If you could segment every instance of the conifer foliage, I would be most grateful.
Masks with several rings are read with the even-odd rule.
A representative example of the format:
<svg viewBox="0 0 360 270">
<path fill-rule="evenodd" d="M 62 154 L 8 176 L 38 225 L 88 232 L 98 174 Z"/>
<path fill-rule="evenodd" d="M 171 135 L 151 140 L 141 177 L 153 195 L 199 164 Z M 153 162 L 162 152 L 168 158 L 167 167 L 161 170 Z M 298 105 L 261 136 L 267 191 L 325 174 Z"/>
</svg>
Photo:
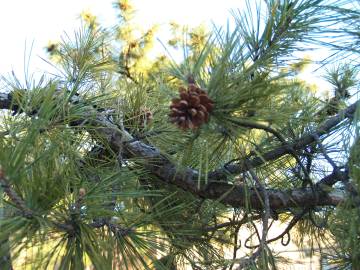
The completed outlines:
<svg viewBox="0 0 360 270">
<path fill-rule="evenodd" d="M 143 30 L 137 28 L 132 20 L 136 14 L 131 2 L 122 0 L 114 4 L 119 16 L 119 25 L 111 30 L 103 29 L 94 16 L 84 14 L 85 26 L 72 36 L 68 35 L 58 44 L 49 44 L 49 61 L 56 70 L 53 76 L 45 75 L 39 80 L 20 81 L 15 75 L 2 77 L 0 128 L 0 269 L 179 269 L 274 269 L 286 263 L 276 252 L 272 243 L 280 243 L 285 246 L 291 241 L 297 244 L 300 252 L 305 249 L 322 256 L 327 265 L 339 269 L 360 269 L 360 247 L 360 168 L 358 77 L 360 10 L 359 2 L 322 0 L 281 0 L 247 1 L 244 10 L 232 12 L 234 27 L 217 27 L 207 32 L 202 28 L 190 29 L 171 23 L 173 34 L 168 46 L 183 50 L 185 58 L 176 62 L 170 56 L 162 55 L 154 59 L 147 56 L 156 35 L 156 26 Z M 330 56 L 319 63 L 317 72 L 329 82 L 330 97 L 323 97 L 297 76 L 303 61 L 299 56 L 304 49 L 326 50 Z M 274 237 L 270 236 L 273 228 L 282 223 L 285 229 Z"/>
</svg>

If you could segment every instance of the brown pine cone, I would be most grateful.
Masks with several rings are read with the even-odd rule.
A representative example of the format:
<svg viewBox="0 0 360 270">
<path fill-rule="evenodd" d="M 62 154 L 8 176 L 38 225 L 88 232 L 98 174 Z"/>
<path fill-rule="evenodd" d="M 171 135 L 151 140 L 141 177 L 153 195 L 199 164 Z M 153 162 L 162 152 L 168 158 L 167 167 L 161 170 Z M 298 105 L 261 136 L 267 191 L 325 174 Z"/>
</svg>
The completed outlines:
<svg viewBox="0 0 360 270">
<path fill-rule="evenodd" d="M 194 84 L 189 84 L 188 88 L 186 89 L 182 87 L 179 90 L 180 98 L 176 98 L 172 100 L 172 104 L 170 106 L 171 111 L 169 115 L 170 117 L 170 121 L 175 124 L 179 127 L 184 130 L 189 129 L 195 129 L 199 127 L 204 123 L 208 122 L 209 118 L 209 114 L 212 110 L 214 106 L 214 102 L 210 99 L 205 91 Z"/>
</svg>

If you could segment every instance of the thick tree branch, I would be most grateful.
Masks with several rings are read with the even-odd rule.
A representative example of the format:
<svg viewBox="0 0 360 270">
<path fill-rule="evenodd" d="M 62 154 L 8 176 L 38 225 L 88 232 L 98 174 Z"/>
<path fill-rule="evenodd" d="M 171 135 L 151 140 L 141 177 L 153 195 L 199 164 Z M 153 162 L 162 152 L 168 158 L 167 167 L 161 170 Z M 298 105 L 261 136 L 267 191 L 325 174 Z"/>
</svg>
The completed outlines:
<svg viewBox="0 0 360 270">
<path fill-rule="evenodd" d="M 124 145 L 127 152 L 128 157 L 142 157 L 144 166 L 154 175 L 164 182 L 175 185 L 183 189 L 203 198 L 210 199 L 219 200 L 223 203 L 228 204 L 234 207 L 243 207 L 248 205 L 254 209 L 264 209 L 264 198 L 253 188 L 249 188 L 243 185 L 235 185 L 209 178 L 209 184 L 202 188 L 198 188 L 197 182 L 198 180 L 198 172 L 190 168 L 185 168 L 181 170 L 160 154 L 158 150 L 139 141 L 129 143 Z M 331 205 L 335 206 L 344 200 L 345 194 L 341 191 L 335 191 L 328 193 L 324 192 L 320 187 L 315 187 L 311 188 L 301 188 L 289 190 L 266 189 L 269 197 L 269 205 L 272 210 L 281 209 L 285 209 L 291 207 L 310 207 L 326 205 Z"/>
</svg>

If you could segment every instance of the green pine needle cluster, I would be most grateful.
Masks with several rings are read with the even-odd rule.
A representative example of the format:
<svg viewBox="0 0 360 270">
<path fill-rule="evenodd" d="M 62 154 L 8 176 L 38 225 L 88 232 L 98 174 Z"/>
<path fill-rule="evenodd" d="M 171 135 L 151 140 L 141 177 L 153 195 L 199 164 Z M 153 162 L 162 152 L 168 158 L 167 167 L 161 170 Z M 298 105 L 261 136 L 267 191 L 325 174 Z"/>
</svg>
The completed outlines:
<svg viewBox="0 0 360 270">
<path fill-rule="evenodd" d="M 359 8 L 353 8 L 351 1 L 289 0 L 246 1 L 246 9 L 232 12 L 235 27 L 206 29 L 202 26 L 191 29 L 172 23 L 174 37 L 168 41 L 170 46 L 183 50 L 184 57 L 180 62 L 163 55 L 155 59 L 148 58 L 156 32 L 156 25 L 140 32 L 131 22 L 136 13 L 130 1 L 120 0 L 114 6 L 119 13 L 119 25 L 111 30 L 103 29 L 91 14 L 83 14 L 84 27 L 72 35 L 65 35 L 59 44 L 48 46 L 49 60 L 57 73 L 34 82 L 30 80 L 23 83 L 15 76 L 1 79 L 11 93 L 11 104 L 7 106 L 0 92 L 1 115 L 0 128 L 0 183 L 2 193 L 0 204 L 0 269 L 84 269 L 91 266 L 95 269 L 274 269 L 285 260 L 273 251 L 270 243 L 276 240 L 286 246 L 291 239 L 300 249 L 310 248 L 312 255 L 319 251 L 338 269 L 358 269 L 360 259 L 359 218 L 359 105 L 352 115 L 340 114 L 357 99 L 358 77 Z M 193 130 L 182 130 L 169 121 L 170 105 L 179 95 L 179 89 L 194 82 L 215 103 L 208 122 Z M 302 63 L 295 54 L 312 47 L 322 46 L 347 61 L 323 62 L 324 77 L 331 85 L 331 98 L 326 99 L 310 89 L 309 85 L 298 78 L 297 64 Z M 300 205 L 282 208 L 269 204 L 274 190 L 286 191 L 302 189 L 318 193 L 319 198 L 338 189 L 346 193 L 346 198 L 336 206 L 321 204 L 311 207 Z M 274 222 L 291 225 L 288 232 L 273 241 L 267 234 Z M 223 202 L 237 189 L 244 190 L 244 205 L 240 207 Z M 153 158 L 129 151 L 131 143 L 137 143 L 146 150 L 162 153 Z M 180 185 L 176 176 L 187 174 L 191 169 L 195 176 L 194 183 Z M 337 116 L 342 117 L 334 127 L 313 133 L 317 128 Z M 336 183 L 323 185 L 321 180 L 332 173 L 337 174 Z M 229 188 L 217 198 L 211 191 L 212 185 Z M 342 44 L 342 35 L 347 35 L 351 45 Z M 255 195 L 260 202 L 260 209 L 251 203 Z M 336 24 L 349 26 L 343 32 Z M 284 149 L 284 154 L 274 157 L 279 150 Z M 245 248 L 244 258 L 238 255 Z M 170 179 L 164 178 L 165 171 Z"/>
</svg>

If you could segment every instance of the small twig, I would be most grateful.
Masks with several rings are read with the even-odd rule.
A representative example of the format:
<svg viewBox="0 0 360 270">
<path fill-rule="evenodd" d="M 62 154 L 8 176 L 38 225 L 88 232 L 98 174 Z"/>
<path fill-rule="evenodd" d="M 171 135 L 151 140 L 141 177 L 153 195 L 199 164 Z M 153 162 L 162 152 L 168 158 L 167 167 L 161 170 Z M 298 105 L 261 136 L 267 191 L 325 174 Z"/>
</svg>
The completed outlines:
<svg viewBox="0 0 360 270">
<path fill-rule="evenodd" d="M 231 220 L 231 221 L 218 224 L 217 224 L 213 226 L 205 227 L 203 230 L 207 232 L 211 231 L 215 231 L 223 228 L 235 226 L 242 225 L 246 223 L 251 219 L 252 220 L 257 220 L 261 218 L 261 216 L 259 215 L 251 217 L 246 216 L 240 220 L 235 221 Z"/>
<path fill-rule="evenodd" d="M 283 146 L 288 148 L 289 154 L 293 156 L 305 175 L 306 181 L 311 183 L 310 177 L 305 167 L 302 163 L 296 152 L 291 144 L 288 143 L 282 135 L 281 133 L 269 126 L 259 123 L 243 120 L 238 120 L 236 121 L 232 120 L 232 121 L 240 126 L 255 129 L 259 129 L 269 133 L 276 137 L 280 142 Z"/>
<path fill-rule="evenodd" d="M 50 222 L 53 226 L 61 230 L 66 232 L 70 235 L 73 235 L 75 233 L 75 229 L 73 225 L 68 223 L 51 222 Z"/>
<path fill-rule="evenodd" d="M 29 219 L 33 218 L 36 214 L 34 211 L 28 208 L 23 200 L 12 188 L 9 183 L 9 181 L 5 174 L 4 170 L 0 167 L 0 185 L 4 191 L 10 199 L 21 212 L 24 217 Z M 69 233 L 73 232 L 74 230 L 73 226 L 69 224 L 64 224 L 56 222 L 51 222 L 52 225 L 57 228 L 68 232 Z"/>
<path fill-rule="evenodd" d="M 4 171 L 0 166 L 0 185 L 3 189 L 10 199 L 15 205 L 22 213 L 25 218 L 31 218 L 34 216 L 34 212 L 26 206 L 25 202 L 23 200 L 12 188 L 9 183 L 9 181 L 6 176 Z"/>
<path fill-rule="evenodd" d="M 272 242 L 276 241 L 282 238 L 286 235 L 289 234 L 290 231 L 297 223 L 308 211 L 308 209 L 304 209 L 302 212 L 294 216 L 292 220 L 291 220 L 286 228 L 282 233 L 275 237 L 266 241 L 267 245 L 268 244 Z M 256 248 L 260 247 L 260 244 L 252 246 L 247 246 L 247 248 Z"/>
<path fill-rule="evenodd" d="M 233 263 L 229 266 L 229 270 L 232 270 L 233 266 L 234 266 L 237 255 L 237 251 L 241 248 L 241 241 L 240 239 L 240 244 L 238 244 L 239 240 L 239 231 L 242 225 L 242 223 L 238 223 L 235 227 L 234 233 L 233 248 Z M 237 216 L 234 212 L 233 218 L 233 222 L 237 221 Z M 245 218 L 246 220 L 247 215 L 246 215 L 241 219 L 242 222 Z"/>
<path fill-rule="evenodd" d="M 106 226 L 107 227 L 116 235 L 119 236 L 125 236 L 134 231 L 134 228 L 126 228 L 108 221 L 109 219 L 104 218 L 101 218 L 87 225 L 95 229 L 101 228 Z"/>
<path fill-rule="evenodd" d="M 311 144 L 310 149 L 306 148 L 304 150 L 306 153 L 303 153 L 303 155 L 306 159 L 306 171 L 309 175 L 311 173 L 311 169 L 314 157 L 314 155 L 316 151 L 315 147 L 312 145 Z"/>
<path fill-rule="evenodd" d="M 335 162 L 331 159 L 327 153 L 327 152 L 320 140 L 319 136 L 316 133 L 313 135 L 321 151 L 325 158 L 333 168 L 336 172 L 338 169 L 338 167 Z"/>
<path fill-rule="evenodd" d="M 125 62 L 123 66 L 124 70 L 119 70 L 119 73 L 123 75 L 129 79 L 133 82 L 137 84 L 138 84 L 137 80 L 133 77 L 130 71 L 129 62 L 129 58 L 130 52 L 132 48 L 131 45 L 129 45 L 125 54 Z"/>
<path fill-rule="evenodd" d="M 267 241 L 266 241 L 268 230 L 268 223 L 270 216 L 270 207 L 269 196 L 265 188 L 249 164 L 247 164 L 249 173 L 259 188 L 264 198 L 264 213 L 262 219 L 263 223 L 262 234 L 260 239 L 259 234 L 257 231 L 256 226 L 255 227 L 260 243 L 258 248 L 250 257 L 245 259 L 240 263 L 238 268 L 236 269 L 242 269 L 247 266 L 254 262 L 257 257 L 260 256 L 266 247 Z"/>
<path fill-rule="evenodd" d="M 266 243 L 266 239 L 268 230 L 268 221 L 270 217 L 270 207 L 269 196 L 267 191 L 264 186 L 261 182 L 257 176 L 251 168 L 249 168 L 249 172 L 251 176 L 254 180 L 258 186 L 261 192 L 264 197 L 264 208 L 263 223 L 262 236 L 260 244 L 263 249 Z"/>
<path fill-rule="evenodd" d="M 83 204 L 84 197 L 86 194 L 86 190 L 84 188 L 80 188 L 78 193 L 78 197 L 73 206 L 74 206 L 74 211 L 75 209 L 76 213 L 80 214 L 82 204 Z"/>
<path fill-rule="evenodd" d="M 120 226 L 116 224 L 111 223 L 107 223 L 108 228 L 113 232 L 115 236 L 119 237 L 123 237 L 128 235 L 130 233 L 134 231 L 133 228 L 125 228 Z"/>
<path fill-rule="evenodd" d="M 248 266 L 254 263 L 255 259 L 259 256 L 261 255 L 262 250 L 263 249 L 259 248 L 249 257 L 240 259 L 240 262 L 238 267 L 237 270 L 239 270 L 243 269 Z"/>
<path fill-rule="evenodd" d="M 255 157 L 251 159 L 252 155 L 245 158 L 236 159 L 232 160 L 232 163 L 227 163 L 226 168 L 221 168 L 215 171 L 209 172 L 209 178 L 214 178 L 219 179 L 226 178 L 227 175 L 232 174 L 238 174 L 248 170 L 245 163 L 250 163 L 254 168 L 260 166 L 268 161 L 275 160 L 289 153 L 289 149 L 293 149 L 295 151 L 301 150 L 315 142 L 314 134 L 321 136 L 329 133 L 333 128 L 346 119 L 352 119 L 358 104 L 360 103 L 360 101 L 356 101 L 356 102 L 349 106 L 345 109 L 334 116 L 328 119 L 319 125 L 318 125 L 316 129 L 291 142 L 287 142 L 286 145 L 282 145 L 276 148 L 265 153 L 260 157 Z"/>
<path fill-rule="evenodd" d="M 338 170 L 339 171 L 334 170 L 331 174 L 326 176 L 316 183 L 316 185 L 320 187 L 323 185 L 332 186 L 339 181 L 341 181 L 345 183 L 349 180 L 349 171 L 347 167 L 346 166 L 344 171 Z"/>
</svg>

